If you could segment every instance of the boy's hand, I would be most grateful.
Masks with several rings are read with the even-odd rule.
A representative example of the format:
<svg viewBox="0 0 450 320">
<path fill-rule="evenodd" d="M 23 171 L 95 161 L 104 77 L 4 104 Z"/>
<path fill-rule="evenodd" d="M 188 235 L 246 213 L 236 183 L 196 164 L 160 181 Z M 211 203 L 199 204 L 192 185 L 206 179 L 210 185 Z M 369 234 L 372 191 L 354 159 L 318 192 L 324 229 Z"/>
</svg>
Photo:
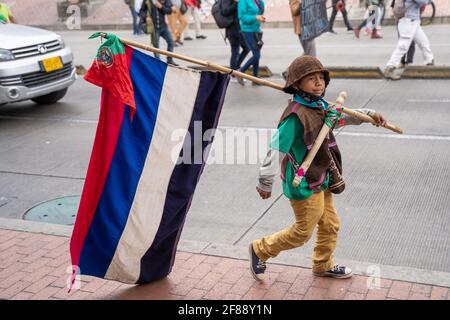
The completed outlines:
<svg viewBox="0 0 450 320">
<path fill-rule="evenodd" d="M 256 189 L 262 199 L 266 199 L 271 197 L 271 192 L 264 191 L 257 187 L 256 188 Z"/>
<path fill-rule="evenodd" d="M 161 3 L 158 1 L 157 2 L 156 0 L 155 5 L 158 9 L 161 9 L 163 7 Z"/>
<path fill-rule="evenodd" d="M 375 120 L 377 128 L 379 126 L 384 126 L 386 124 L 386 120 L 381 113 L 375 112 L 372 116 L 373 119 Z"/>
</svg>

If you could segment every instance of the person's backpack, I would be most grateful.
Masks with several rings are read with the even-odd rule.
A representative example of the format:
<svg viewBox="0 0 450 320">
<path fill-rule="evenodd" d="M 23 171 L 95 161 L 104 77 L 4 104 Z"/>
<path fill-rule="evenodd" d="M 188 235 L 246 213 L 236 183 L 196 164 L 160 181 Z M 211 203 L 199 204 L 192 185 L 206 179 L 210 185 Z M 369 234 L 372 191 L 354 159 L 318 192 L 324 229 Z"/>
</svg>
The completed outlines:
<svg viewBox="0 0 450 320">
<path fill-rule="evenodd" d="M 235 17 L 232 15 L 228 16 L 224 16 L 222 13 L 222 0 L 217 0 L 213 5 L 211 11 L 213 17 L 216 23 L 219 28 L 227 28 L 231 26 Z"/>
</svg>

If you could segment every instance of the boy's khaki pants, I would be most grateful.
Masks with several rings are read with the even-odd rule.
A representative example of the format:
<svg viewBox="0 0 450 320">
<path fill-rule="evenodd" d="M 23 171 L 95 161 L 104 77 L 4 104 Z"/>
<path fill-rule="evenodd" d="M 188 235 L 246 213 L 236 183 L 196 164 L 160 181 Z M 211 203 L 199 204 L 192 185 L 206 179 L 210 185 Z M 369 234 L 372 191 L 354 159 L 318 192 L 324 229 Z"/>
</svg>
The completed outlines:
<svg viewBox="0 0 450 320">
<path fill-rule="evenodd" d="M 332 193 L 327 190 L 325 192 L 315 193 L 306 200 L 290 200 L 295 216 L 295 223 L 290 227 L 271 235 L 258 240 L 253 240 L 253 248 L 257 256 L 262 260 L 275 257 L 282 251 L 302 246 L 310 239 L 317 224 L 318 227 L 316 243 L 314 248 L 312 272 L 317 273 L 324 272 L 330 270 L 334 265 L 332 255 L 336 247 L 337 235 L 339 228 L 339 220 L 335 207 L 334 209 Z"/>
</svg>

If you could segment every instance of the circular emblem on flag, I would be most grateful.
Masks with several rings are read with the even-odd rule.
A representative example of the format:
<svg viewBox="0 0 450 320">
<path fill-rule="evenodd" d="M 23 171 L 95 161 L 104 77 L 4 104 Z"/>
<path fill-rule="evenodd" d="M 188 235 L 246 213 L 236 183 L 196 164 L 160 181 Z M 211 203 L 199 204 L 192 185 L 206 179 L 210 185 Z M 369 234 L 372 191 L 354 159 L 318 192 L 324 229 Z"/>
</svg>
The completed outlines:
<svg viewBox="0 0 450 320">
<path fill-rule="evenodd" d="M 114 62 L 114 60 L 113 55 L 111 51 L 108 47 L 104 47 L 100 49 L 99 54 L 99 61 L 106 67 L 111 67 Z"/>
</svg>

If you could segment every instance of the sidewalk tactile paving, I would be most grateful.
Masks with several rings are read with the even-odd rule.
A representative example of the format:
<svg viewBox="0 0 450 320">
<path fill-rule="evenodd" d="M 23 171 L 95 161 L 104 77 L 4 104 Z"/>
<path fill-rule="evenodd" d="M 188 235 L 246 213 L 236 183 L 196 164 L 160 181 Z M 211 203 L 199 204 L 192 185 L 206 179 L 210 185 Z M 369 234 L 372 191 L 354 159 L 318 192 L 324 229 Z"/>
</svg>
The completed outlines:
<svg viewBox="0 0 450 320">
<path fill-rule="evenodd" d="M 369 277 L 356 275 L 349 279 L 318 278 L 313 276 L 309 268 L 269 264 L 264 281 L 260 282 L 254 280 L 248 268 L 248 261 L 222 257 L 210 256 L 196 253 L 178 252 L 172 272 L 167 278 L 140 286 L 126 284 L 82 275 L 80 288 L 68 293 L 67 284 L 68 275 L 67 268 L 70 264 L 69 249 L 69 238 L 40 234 L 36 236 L 27 233 L 0 229 L 0 238 L 8 242 L 6 250 L 0 253 L 0 299 L 34 300 L 39 299 L 91 300 L 100 299 L 150 299 L 169 300 L 176 299 L 199 300 L 272 300 L 276 299 L 293 300 L 331 299 L 338 300 L 366 299 L 371 300 L 425 300 L 430 299 L 446 300 L 450 298 L 449 288 L 387 279 L 379 279 L 371 284 L 375 286 L 368 289 Z M 35 246 L 36 241 L 45 246 L 39 248 Z M 28 254 L 17 254 L 18 250 Z"/>
</svg>

